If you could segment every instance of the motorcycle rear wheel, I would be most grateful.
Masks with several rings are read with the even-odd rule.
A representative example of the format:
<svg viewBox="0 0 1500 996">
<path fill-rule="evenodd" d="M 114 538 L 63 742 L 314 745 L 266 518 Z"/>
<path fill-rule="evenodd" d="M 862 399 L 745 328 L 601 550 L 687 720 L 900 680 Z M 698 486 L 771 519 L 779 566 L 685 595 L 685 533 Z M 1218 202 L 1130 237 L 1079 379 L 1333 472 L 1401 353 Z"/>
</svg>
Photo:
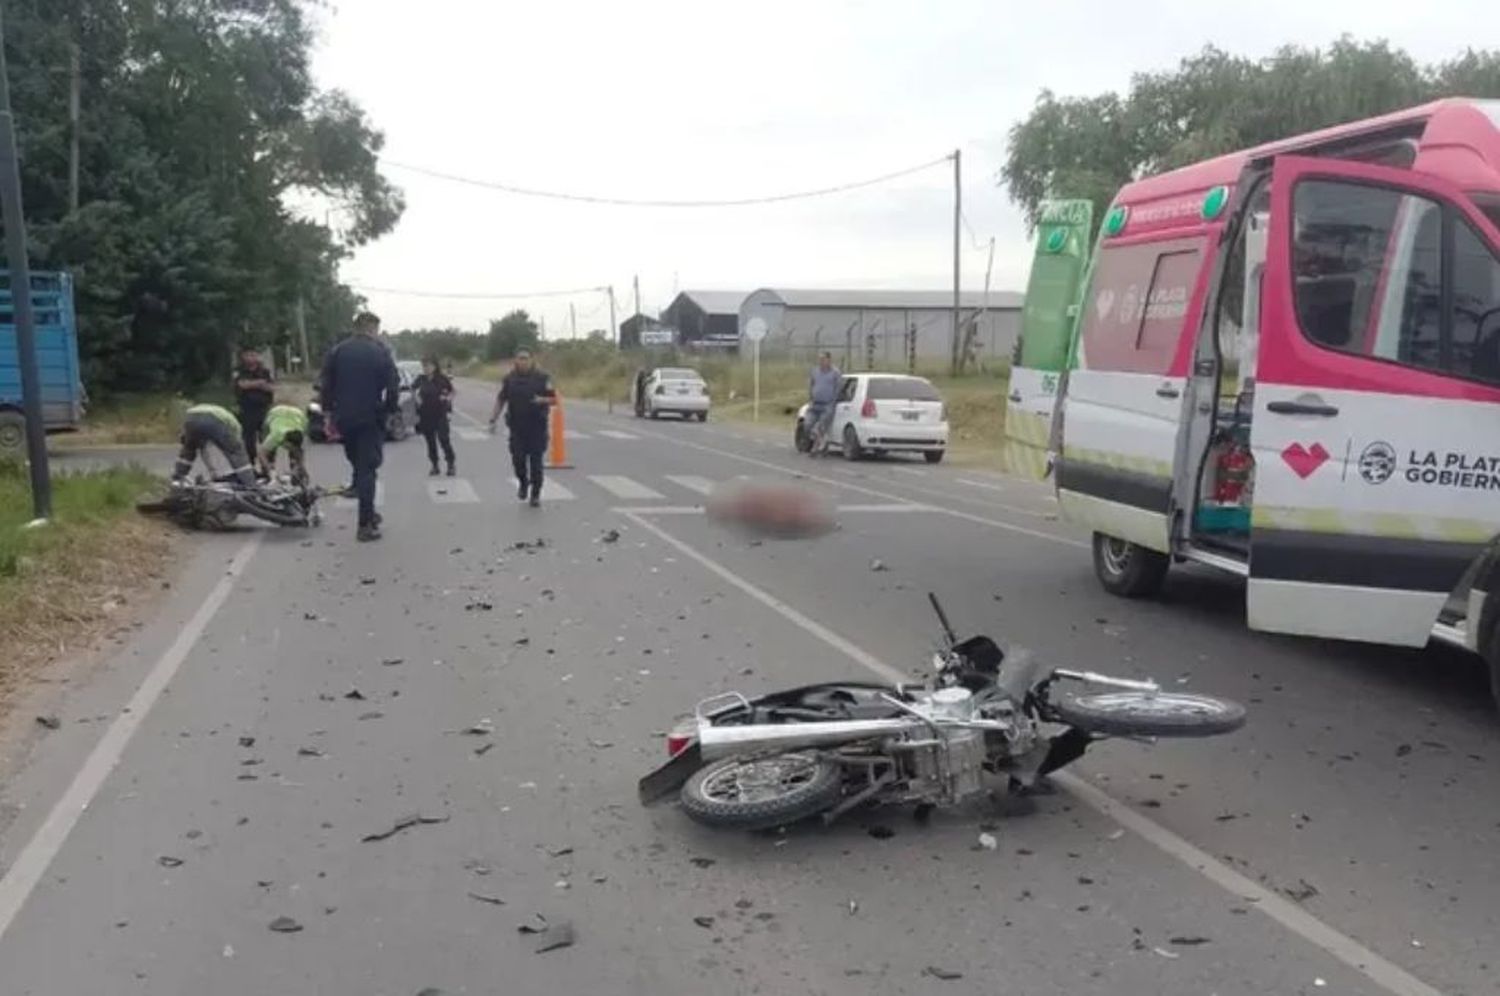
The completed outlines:
<svg viewBox="0 0 1500 996">
<path fill-rule="evenodd" d="M 1232 701 L 1201 695 L 1162 691 L 1151 695 L 1136 691 L 1111 691 L 1061 699 L 1051 704 L 1061 722 L 1092 733 L 1121 736 L 1200 737 L 1230 733 L 1244 724 L 1246 713 L 1244 707 Z"/>
<path fill-rule="evenodd" d="M 307 524 L 307 515 L 305 511 L 291 503 L 267 500 L 253 493 L 241 493 L 236 496 L 240 510 L 258 518 L 278 525 L 289 526 L 301 526 Z"/>
<path fill-rule="evenodd" d="M 797 823 L 833 807 L 842 799 L 842 772 L 839 764 L 816 752 L 797 752 L 766 757 L 726 759 L 707 766 L 692 775 L 681 791 L 681 806 L 694 821 L 720 828 L 750 830 L 768 829 Z"/>
</svg>

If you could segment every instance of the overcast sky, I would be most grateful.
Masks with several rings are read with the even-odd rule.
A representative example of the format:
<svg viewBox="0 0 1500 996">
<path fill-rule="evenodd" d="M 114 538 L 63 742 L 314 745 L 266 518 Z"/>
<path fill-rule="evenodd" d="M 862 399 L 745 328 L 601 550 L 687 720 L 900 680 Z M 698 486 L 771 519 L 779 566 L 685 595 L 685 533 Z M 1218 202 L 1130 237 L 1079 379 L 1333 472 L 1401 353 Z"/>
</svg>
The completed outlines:
<svg viewBox="0 0 1500 996">
<path fill-rule="evenodd" d="M 650 209 L 559 203 L 459 185 L 395 167 L 402 163 L 522 186 L 627 198 L 736 198 L 822 187 L 896 171 L 962 149 L 964 209 L 975 236 L 964 233 L 963 282 L 983 286 L 988 239 L 996 238 L 992 287 L 1023 290 L 1030 253 L 1022 220 L 996 181 L 1008 127 L 1025 116 L 1041 88 L 1077 95 L 1126 87 L 1133 71 L 1167 69 L 1208 42 L 1257 57 L 1284 43 L 1323 44 L 1343 33 L 1388 39 L 1428 62 L 1496 37 L 1493 0 L 1431 0 L 1418 4 L 1378 4 L 1362 0 L 1262 0 L 1255 4 L 1196 2 L 917 0 L 911 2 L 598 0 L 433 0 L 396 6 L 385 0 L 338 0 L 324 14 L 315 68 L 321 86 L 351 92 L 386 135 L 387 174 L 406 191 L 408 208 L 398 228 L 345 263 L 343 278 L 364 291 L 389 328 L 448 325 L 478 328 L 517 305 L 543 318 L 550 337 L 568 335 L 569 303 L 576 305 L 579 334 L 608 325 L 603 294 L 507 300 L 426 299 L 372 288 L 461 294 L 530 292 L 614 284 L 621 321 L 632 312 L 631 280 L 639 274 L 643 310 L 655 314 L 682 288 L 752 290 L 762 286 L 940 288 L 951 286 L 952 174 L 948 163 L 877 187 L 810 200 L 746 208 Z"/>
</svg>

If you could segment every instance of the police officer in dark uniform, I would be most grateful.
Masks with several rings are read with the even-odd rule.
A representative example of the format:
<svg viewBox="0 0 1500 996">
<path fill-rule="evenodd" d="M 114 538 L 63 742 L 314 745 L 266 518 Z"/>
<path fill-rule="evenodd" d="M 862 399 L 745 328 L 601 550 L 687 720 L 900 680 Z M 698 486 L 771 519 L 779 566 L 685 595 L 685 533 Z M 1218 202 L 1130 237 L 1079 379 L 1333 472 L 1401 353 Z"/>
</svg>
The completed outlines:
<svg viewBox="0 0 1500 996">
<path fill-rule="evenodd" d="M 379 540 L 381 518 L 375 509 L 377 471 L 382 461 L 386 421 L 399 402 L 399 375 L 389 349 L 378 338 L 380 322 L 376 315 L 365 311 L 355 318 L 354 333 L 334 347 L 326 356 L 321 375 L 321 402 L 339 428 L 347 460 L 352 466 L 354 488 L 358 502 L 358 541 Z"/>
<path fill-rule="evenodd" d="M 539 506 L 543 479 L 544 456 L 548 445 L 549 410 L 556 397 L 549 375 L 534 367 L 530 350 L 521 349 L 516 353 L 513 369 L 503 380 L 489 422 L 492 432 L 503 409 L 510 434 L 510 448 L 514 471 L 519 484 L 518 497 L 534 507 Z"/>
<path fill-rule="evenodd" d="M 241 363 L 234 373 L 234 388 L 245 451 L 253 456 L 259 451 L 260 436 L 268 413 L 274 402 L 274 377 L 262 361 L 257 351 L 248 347 L 241 350 Z"/>
</svg>

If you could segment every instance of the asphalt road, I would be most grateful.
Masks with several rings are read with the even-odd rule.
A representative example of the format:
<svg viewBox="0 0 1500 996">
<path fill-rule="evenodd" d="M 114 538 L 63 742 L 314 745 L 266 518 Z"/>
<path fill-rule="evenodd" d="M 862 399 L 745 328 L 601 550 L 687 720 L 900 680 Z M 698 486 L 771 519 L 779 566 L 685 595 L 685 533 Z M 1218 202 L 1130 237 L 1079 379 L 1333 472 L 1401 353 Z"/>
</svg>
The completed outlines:
<svg viewBox="0 0 1500 996">
<path fill-rule="evenodd" d="M 851 464 L 798 457 L 780 435 L 709 423 L 643 422 L 580 404 L 569 408 L 571 470 L 556 471 L 540 511 L 516 503 L 503 442 L 479 431 L 490 388 L 464 381 L 455 433 L 461 477 L 428 480 L 420 440 L 389 445 L 382 475 L 383 543 L 355 545 L 352 506 L 336 501 L 316 532 L 258 529 L 204 538 L 160 614 L 118 657 L 60 700 L 61 730 L 38 730 L 0 798 L 0 994 L 547 994 L 1065 993 L 1069 994 L 1496 993 L 1500 929 L 1500 732 L 1478 664 L 1455 652 L 1411 652 L 1270 637 L 1245 630 L 1239 587 L 1211 574 L 1182 570 L 1158 602 L 1124 603 L 1096 588 L 1083 536 L 1055 518 L 1047 489 L 983 473 L 903 461 Z M 1241 733 L 1207 742 L 1102 744 L 1042 799 L 940 812 L 924 825 L 896 810 L 766 837 L 707 832 L 670 806 L 639 808 L 635 780 L 666 757 L 660 732 L 707 693 L 736 689 L 751 693 L 815 679 L 869 677 L 859 659 L 905 670 L 924 661 L 937 636 L 925 592 L 939 592 L 957 626 L 1060 664 L 1138 675 L 1238 698 L 1252 709 Z M 715 527 L 697 511 L 707 489 L 737 477 L 802 475 L 839 505 L 840 530 L 816 541 L 754 543 Z M 541 954 L 518 925 L 571 922 L 575 944 Z M 336 448 L 315 450 L 315 477 L 338 481 L 346 472 Z M 430 821 L 373 841 L 413 814 Z M 999 839 L 998 851 L 976 845 L 984 827 Z"/>
</svg>

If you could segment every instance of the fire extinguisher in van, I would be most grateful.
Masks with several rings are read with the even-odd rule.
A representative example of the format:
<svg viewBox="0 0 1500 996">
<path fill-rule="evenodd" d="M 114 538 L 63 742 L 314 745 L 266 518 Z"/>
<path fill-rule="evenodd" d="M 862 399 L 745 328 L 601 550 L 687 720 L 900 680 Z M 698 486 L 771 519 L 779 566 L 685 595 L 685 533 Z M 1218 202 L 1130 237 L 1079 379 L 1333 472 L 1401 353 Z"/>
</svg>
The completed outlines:
<svg viewBox="0 0 1500 996">
<path fill-rule="evenodd" d="M 1221 504 L 1242 504 L 1253 470 L 1254 462 L 1249 447 L 1241 441 L 1229 438 L 1219 452 L 1215 469 L 1214 501 Z"/>
</svg>

